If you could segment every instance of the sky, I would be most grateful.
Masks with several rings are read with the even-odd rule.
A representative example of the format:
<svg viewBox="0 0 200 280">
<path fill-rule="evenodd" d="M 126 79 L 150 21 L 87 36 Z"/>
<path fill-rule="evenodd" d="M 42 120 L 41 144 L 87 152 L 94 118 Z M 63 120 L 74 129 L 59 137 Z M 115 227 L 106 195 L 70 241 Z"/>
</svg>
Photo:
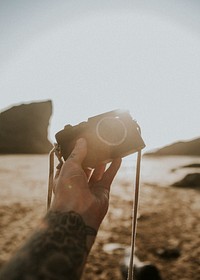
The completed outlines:
<svg viewBox="0 0 200 280">
<path fill-rule="evenodd" d="M 133 118 L 137 120 L 142 130 L 142 134 L 148 150 L 164 146 L 177 141 L 184 141 L 200 137 L 200 15 L 200 1 L 196 0 L 157 0 L 138 0 L 133 1 L 119 0 L 112 1 L 106 0 L 97 1 L 87 0 L 59 0 L 55 1 L 49 0 L 0 0 L 0 107 L 2 111 L 16 104 L 27 103 L 34 101 L 53 100 L 53 112 L 49 129 L 49 137 L 53 142 L 55 133 L 69 123 L 73 125 L 85 120 L 89 117 L 115 109 L 122 109 L 129 110 Z"/>
</svg>

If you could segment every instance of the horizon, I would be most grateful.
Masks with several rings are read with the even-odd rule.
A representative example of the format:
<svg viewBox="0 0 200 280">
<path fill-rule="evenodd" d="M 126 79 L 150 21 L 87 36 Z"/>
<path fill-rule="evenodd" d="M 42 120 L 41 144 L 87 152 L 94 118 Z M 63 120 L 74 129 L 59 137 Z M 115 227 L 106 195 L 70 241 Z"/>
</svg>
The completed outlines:
<svg viewBox="0 0 200 280">
<path fill-rule="evenodd" d="M 92 116 L 116 109 L 124 109 L 129 111 L 133 118 L 137 120 L 142 130 L 142 135 L 146 144 L 145 150 L 157 149 L 178 141 L 185 141 L 200 137 L 200 132 L 197 122 L 200 117 L 200 85 L 199 81 L 200 73 L 200 3 L 194 0 L 189 2 L 176 0 L 171 3 L 167 1 L 137 1 L 131 2 L 118 0 L 113 3 L 108 3 L 104 0 L 99 3 L 88 1 L 75 3 L 71 0 L 67 1 L 61 0 L 57 2 L 47 0 L 30 2 L 23 0 L 17 3 L 12 1 L 0 3 L 0 33 L 3 43 L 0 47 L 0 73 L 1 111 L 18 104 L 36 102 L 51 99 L 53 103 L 53 113 L 50 121 L 49 138 L 53 142 L 55 133 L 60 130 L 68 123 L 74 125 L 86 120 Z"/>
<path fill-rule="evenodd" d="M 146 145 L 143 150 L 144 150 L 146 154 L 146 152 L 154 152 L 158 150 L 176 143 L 188 142 L 193 140 L 198 139 L 200 138 L 200 135 L 197 136 L 185 139 L 177 139 L 172 142 L 168 143 L 164 144 L 166 145 L 155 147 L 153 147 L 149 149 Z M 1 109 L 0 110 L 0 114 L 3 113 L 3 112 L 13 108 L 13 107 L 18 106 L 25 104 L 37 103 L 51 101 L 53 106 L 53 104 L 52 100 L 48 99 L 50 100 L 33 100 L 31 101 L 13 104 L 5 108 Z M 55 142 L 54 136 L 52 137 L 49 132 L 48 133 L 48 140 L 53 144 Z M 50 130 L 51 130 L 51 119 L 53 116 L 53 114 L 52 114 L 49 121 L 48 131 Z M 74 125 L 78 124 L 77 122 L 76 124 L 72 124 Z M 143 138 L 143 139 L 145 143 L 145 139 Z M 65 127 L 61 128 L 62 129 Z M 84 119 L 83 121 L 85 121 Z M 58 132 L 57 130 L 56 132 Z M 143 136 L 142 134 L 142 138 Z"/>
</svg>

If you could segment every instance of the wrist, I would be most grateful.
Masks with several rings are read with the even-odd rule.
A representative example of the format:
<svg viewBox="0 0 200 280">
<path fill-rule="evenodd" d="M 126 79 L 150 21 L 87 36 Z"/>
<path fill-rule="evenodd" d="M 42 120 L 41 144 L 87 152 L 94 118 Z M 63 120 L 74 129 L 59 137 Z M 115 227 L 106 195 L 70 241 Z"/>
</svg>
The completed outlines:
<svg viewBox="0 0 200 280">
<path fill-rule="evenodd" d="M 73 212 L 79 214 L 82 218 L 85 224 L 90 227 L 94 229 L 97 232 L 103 219 L 105 215 L 105 211 L 99 211 L 99 204 L 98 207 L 92 203 L 94 202 L 88 203 L 83 202 L 86 200 L 78 201 L 71 199 L 66 203 L 66 199 L 64 199 L 60 196 L 61 197 L 55 196 L 50 211 L 61 213 Z"/>
<path fill-rule="evenodd" d="M 82 246 L 85 247 L 85 251 L 86 255 L 88 254 L 95 240 L 97 233 L 97 229 L 90 224 L 87 218 L 85 218 L 84 214 L 79 213 L 74 211 L 62 211 L 54 209 L 50 209 L 45 218 L 45 220 L 47 223 L 47 227 L 50 228 L 61 228 L 59 227 L 65 228 L 66 236 L 66 238 L 72 239 L 76 242 L 78 243 L 82 243 Z"/>
</svg>

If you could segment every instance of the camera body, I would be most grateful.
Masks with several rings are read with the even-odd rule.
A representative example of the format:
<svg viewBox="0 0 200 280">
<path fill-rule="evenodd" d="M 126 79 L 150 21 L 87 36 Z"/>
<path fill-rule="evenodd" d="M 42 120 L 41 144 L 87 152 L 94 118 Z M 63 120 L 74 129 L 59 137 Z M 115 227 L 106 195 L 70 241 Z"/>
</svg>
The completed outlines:
<svg viewBox="0 0 200 280">
<path fill-rule="evenodd" d="M 140 134 L 140 129 L 136 121 L 134 121 L 128 111 L 115 110 L 110 112 L 109 112 L 92 117 L 88 119 L 88 121 L 79 123 L 79 124 L 74 126 L 66 125 L 63 130 L 59 131 L 55 136 L 62 157 L 66 160 L 71 153 L 75 145 L 77 139 L 82 138 L 86 139 L 88 148 L 88 152 L 86 157 L 83 163 L 83 167 L 87 167 L 94 168 L 100 163 L 106 163 L 110 162 L 115 158 L 121 158 L 138 151 L 145 147 L 144 142 Z"/>
</svg>

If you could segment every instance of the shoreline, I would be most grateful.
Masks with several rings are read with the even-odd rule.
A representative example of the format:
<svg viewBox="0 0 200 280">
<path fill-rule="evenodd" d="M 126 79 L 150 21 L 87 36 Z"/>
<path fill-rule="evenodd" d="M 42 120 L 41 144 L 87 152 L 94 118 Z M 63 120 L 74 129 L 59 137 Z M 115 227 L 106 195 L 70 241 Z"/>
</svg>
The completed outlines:
<svg viewBox="0 0 200 280">
<path fill-rule="evenodd" d="M 139 214 L 136 242 L 137 249 L 136 254 L 141 261 L 149 261 L 155 265 L 159 270 L 163 280 L 175 280 L 179 279 L 184 280 L 198 280 L 200 273 L 200 265 L 199 261 L 200 249 L 200 245 L 198 228 L 200 217 L 200 190 L 171 187 L 163 187 L 142 183 L 140 189 Z M 0 257 L 0 267 L 2 267 L 14 252 L 38 224 L 46 212 L 46 202 L 47 184 L 46 180 L 48 171 L 47 166 L 47 157 L 32 157 L 30 162 L 25 156 L 22 161 L 18 160 L 11 161 L 12 157 L 1 162 L 0 169 L 1 175 L 0 180 L 2 188 L 0 195 L 1 200 L 0 207 L 0 246 L 1 250 Z M 130 247 L 131 229 L 132 198 L 133 196 L 131 179 L 126 168 L 122 168 L 120 175 L 114 181 L 111 191 L 109 211 L 101 226 L 97 236 L 96 241 L 88 258 L 82 280 L 89 280 L 93 279 L 98 280 L 122 280 L 120 270 L 120 264 L 124 255 L 124 250 Z M 172 258 L 163 257 L 161 253 L 163 249 L 177 249 L 180 255 Z"/>
</svg>

